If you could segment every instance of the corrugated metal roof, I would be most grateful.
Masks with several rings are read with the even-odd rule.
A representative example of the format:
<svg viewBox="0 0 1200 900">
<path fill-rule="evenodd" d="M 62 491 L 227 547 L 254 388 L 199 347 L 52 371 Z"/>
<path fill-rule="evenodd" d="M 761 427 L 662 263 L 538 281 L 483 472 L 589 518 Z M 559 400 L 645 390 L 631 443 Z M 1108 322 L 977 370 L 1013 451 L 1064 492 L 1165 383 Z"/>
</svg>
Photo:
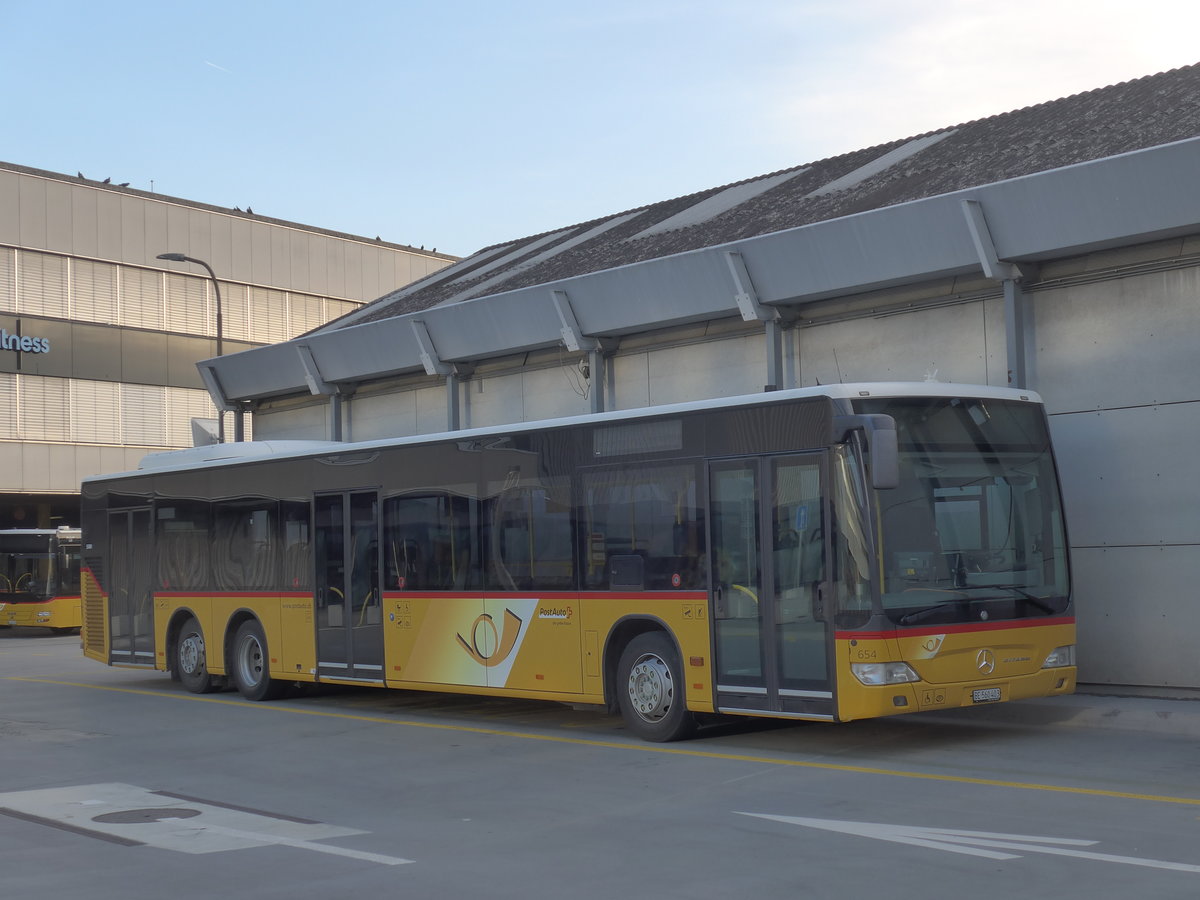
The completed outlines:
<svg viewBox="0 0 1200 900">
<path fill-rule="evenodd" d="M 471 290 L 472 256 L 457 265 L 453 287 L 443 278 L 430 278 L 417 289 L 388 294 L 357 313 L 353 325 L 430 308 L 458 295 L 471 296 L 508 291 L 832 219 L 1158 145 L 1200 135 L 1200 65 L 1193 65 L 869 148 L 642 207 L 548 233 L 507 242 L 507 266 L 487 266 L 487 287 Z M 494 256 L 487 247 L 477 257 Z"/>
</svg>

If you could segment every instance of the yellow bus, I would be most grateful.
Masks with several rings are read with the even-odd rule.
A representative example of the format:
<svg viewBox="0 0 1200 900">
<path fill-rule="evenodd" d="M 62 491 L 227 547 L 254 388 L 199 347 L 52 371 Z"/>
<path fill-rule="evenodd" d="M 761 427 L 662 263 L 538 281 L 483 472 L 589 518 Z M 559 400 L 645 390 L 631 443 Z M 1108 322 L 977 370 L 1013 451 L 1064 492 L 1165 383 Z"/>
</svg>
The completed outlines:
<svg viewBox="0 0 1200 900">
<path fill-rule="evenodd" d="M 56 529 L 26 529 L 0 530 L 0 627 L 21 626 L 47 627 L 58 633 L 68 633 L 81 627 L 80 553 L 80 529 L 63 527 Z"/>
<path fill-rule="evenodd" d="M 88 479 L 83 483 L 84 652 L 101 663 L 164 670 L 201 694 L 231 685 L 251 700 L 273 699 L 294 683 L 316 682 L 469 693 L 608 706 L 636 734 L 653 742 L 683 738 L 711 716 L 737 715 L 837 721 L 1069 693 L 1075 685 L 1075 632 L 1064 521 L 1044 406 L 1032 392 L 943 384 L 861 384 L 799 389 L 743 397 L 372 442 L 262 442 L 225 444 L 152 455 L 134 472 Z"/>
</svg>

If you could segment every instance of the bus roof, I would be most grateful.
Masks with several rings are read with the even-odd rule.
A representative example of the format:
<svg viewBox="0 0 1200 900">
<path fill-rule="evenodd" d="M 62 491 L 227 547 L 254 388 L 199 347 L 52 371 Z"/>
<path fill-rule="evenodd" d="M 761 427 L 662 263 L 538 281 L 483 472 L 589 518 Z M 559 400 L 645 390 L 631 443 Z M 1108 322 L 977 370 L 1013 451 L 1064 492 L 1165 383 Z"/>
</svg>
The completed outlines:
<svg viewBox="0 0 1200 900">
<path fill-rule="evenodd" d="M 274 440 L 224 443 L 149 454 L 142 459 L 136 471 L 89 476 L 84 483 L 163 472 L 227 466 L 272 458 L 283 459 L 316 456 L 333 452 L 344 453 L 448 440 L 466 440 L 499 434 L 512 434 L 578 425 L 619 421 L 708 410 L 732 408 L 810 398 L 827 397 L 833 400 L 854 400 L 872 397 L 967 397 L 981 399 L 997 399 L 1041 403 L 1041 397 L 1033 391 L 990 386 L 939 382 L 872 382 L 833 384 L 614 411 L 434 433 L 351 442 L 320 440 Z"/>
</svg>

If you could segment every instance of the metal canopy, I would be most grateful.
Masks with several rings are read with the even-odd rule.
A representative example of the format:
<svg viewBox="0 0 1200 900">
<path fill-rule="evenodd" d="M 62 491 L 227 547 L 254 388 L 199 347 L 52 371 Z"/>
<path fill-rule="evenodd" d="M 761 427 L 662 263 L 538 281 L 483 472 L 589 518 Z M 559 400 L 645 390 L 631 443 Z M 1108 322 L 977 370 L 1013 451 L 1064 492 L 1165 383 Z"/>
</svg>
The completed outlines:
<svg viewBox="0 0 1200 900">
<path fill-rule="evenodd" d="M 199 366 L 213 375 L 227 403 L 310 391 L 311 361 L 325 383 L 344 386 L 394 375 L 427 371 L 413 321 L 420 320 L 442 364 L 469 363 L 563 343 L 562 294 L 568 299 L 581 337 L 614 337 L 698 321 L 742 316 L 737 280 L 732 276 L 727 251 L 739 253 L 761 306 L 796 309 L 812 301 L 982 271 L 980 250 L 963 208 L 968 199 L 984 214 L 997 260 L 1009 263 L 1031 262 L 1166 238 L 1200 230 L 1200 137 L 716 246 L 315 334 L 279 344 L 203 361 Z M 302 358 L 297 343 L 307 348 Z"/>
</svg>

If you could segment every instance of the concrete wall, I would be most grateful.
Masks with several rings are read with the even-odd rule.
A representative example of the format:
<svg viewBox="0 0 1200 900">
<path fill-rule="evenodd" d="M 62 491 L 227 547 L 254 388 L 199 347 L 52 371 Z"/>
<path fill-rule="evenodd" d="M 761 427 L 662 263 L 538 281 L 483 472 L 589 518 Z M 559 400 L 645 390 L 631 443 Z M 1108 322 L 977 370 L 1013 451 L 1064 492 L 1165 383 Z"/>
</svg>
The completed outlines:
<svg viewBox="0 0 1200 900">
<path fill-rule="evenodd" d="M 1046 399 L 1061 470 L 1079 603 L 1080 679 L 1091 682 L 1200 687 L 1200 656 L 1193 641 L 1200 632 L 1200 609 L 1196 587 L 1200 582 L 1200 531 L 1194 449 L 1200 426 L 1200 269 L 1194 267 L 1124 277 L 1039 293 L 1036 298 L 1037 385 Z"/>
</svg>

